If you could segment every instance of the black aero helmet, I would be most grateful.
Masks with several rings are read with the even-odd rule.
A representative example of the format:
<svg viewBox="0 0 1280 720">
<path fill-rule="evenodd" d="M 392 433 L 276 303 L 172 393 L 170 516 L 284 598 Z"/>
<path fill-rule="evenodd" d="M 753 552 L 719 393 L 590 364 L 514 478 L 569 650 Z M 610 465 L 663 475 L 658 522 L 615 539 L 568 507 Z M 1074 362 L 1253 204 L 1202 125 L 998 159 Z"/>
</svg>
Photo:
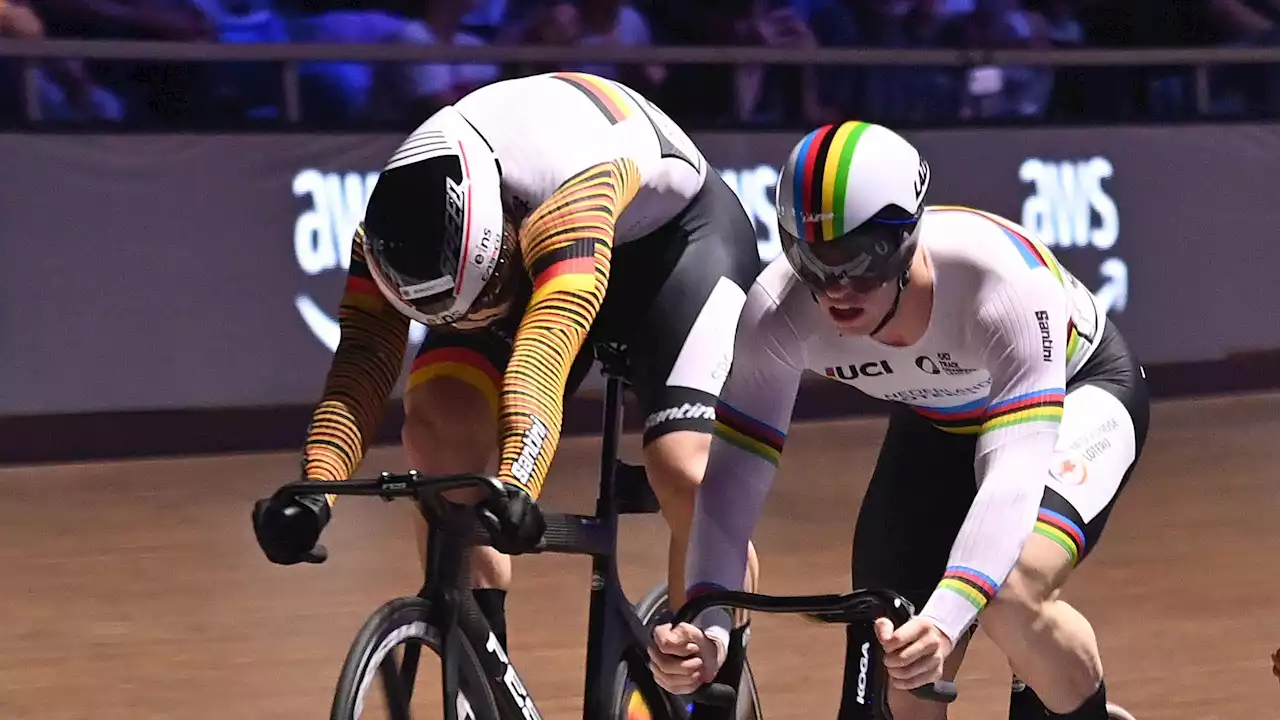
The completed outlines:
<svg viewBox="0 0 1280 720">
<path fill-rule="evenodd" d="M 512 228 L 505 220 L 501 201 L 499 168 L 493 151 L 472 125 L 452 107 L 445 107 L 428 119 L 402 142 L 383 168 L 367 206 L 363 226 L 366 259 L 379 290 L 401 313 L 430 327 L 484 325 L 506 312 L 516 284 L 509 276 L 517 272 Z"/>
</svg>

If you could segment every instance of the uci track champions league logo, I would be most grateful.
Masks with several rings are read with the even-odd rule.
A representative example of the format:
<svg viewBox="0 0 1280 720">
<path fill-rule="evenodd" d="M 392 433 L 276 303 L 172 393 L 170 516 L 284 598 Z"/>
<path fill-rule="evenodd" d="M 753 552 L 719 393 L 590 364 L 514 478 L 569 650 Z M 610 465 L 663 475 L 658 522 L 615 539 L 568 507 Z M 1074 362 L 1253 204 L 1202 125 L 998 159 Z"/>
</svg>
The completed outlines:
<svg viewBox="0 0 1280 720">
<path fill-rule="evenodd" d="M 292 180 L 292 195 L 302 202 L 302 208 L 295 220 L 293 242 L 298 267 L 309 278 L 340 269 L 344 274 L 349 268 L 351 242 L 377 180 L 379 172 L 325 172 L 307 167 L 296 173 Z M 773 196 L 779 174 L 776 168 L 762 164 L 753 168 L 719 170 L 720 174 L 738 195 L 757 229 L 758 246 L 762 262 L 769 262 L 782 252 L 777 232 Z M 331 305 L 336 307 L 336 300 L 319 302 L 307 292 L 298 292 L 294 299 L 296 309 L 303 321 L 317 339 L 332 352 L 337 348 L 340 335 L 338 321 L 323 307 Z M 427 328 L 413 321 L 409 340 L 411 347 L 421 344 Z"/>
</svg>

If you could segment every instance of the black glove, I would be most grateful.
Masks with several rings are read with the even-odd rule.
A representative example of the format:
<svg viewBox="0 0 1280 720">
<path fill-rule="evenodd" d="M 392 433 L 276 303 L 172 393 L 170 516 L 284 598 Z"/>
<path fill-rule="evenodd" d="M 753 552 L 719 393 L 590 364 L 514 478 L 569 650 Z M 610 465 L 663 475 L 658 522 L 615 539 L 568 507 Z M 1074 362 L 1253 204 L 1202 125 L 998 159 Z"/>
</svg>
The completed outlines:
<svg viewBox="0 0 1280 720">
<path fill-rule="evenodd" d="M 492 546 L 500 552 L 510 555 L 516 555 L 535 550 L 546 529 L 544 517 L 535 502 L 525 490 L 513 484 L 505 483 L 501 496 L 488 498 L 482 503 L 479 514 L 481 522 L 492 538 Z"/>
<path fill-rule="evenodd" d="M 300 495 L 290 499 L 280 500 L 273 498 L 257 500 L 252 513 L 253 524 L 258 543 L 269 560 L 275 564 L 290 565 L 302 562 L 319 563 L 327 559 L 327 551 L 316 543 L 330 518 L 330 507 L 324 495 Z"/>
</svg>

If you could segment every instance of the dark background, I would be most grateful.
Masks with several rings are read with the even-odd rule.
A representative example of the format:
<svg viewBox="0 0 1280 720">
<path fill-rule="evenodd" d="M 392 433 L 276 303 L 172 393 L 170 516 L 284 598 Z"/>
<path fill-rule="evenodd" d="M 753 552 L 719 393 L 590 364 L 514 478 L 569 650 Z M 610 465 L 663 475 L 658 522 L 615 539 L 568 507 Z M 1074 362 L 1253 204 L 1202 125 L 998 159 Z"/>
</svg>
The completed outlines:
<svg viewBox="0 0 1280 720">
<path fill-rule="evenodd" d="M 39 417 L 147 411 L 194 413 L 214 409 L 305 407 L 319 394 L 330 352 L 300 318 L 294 299 L 305 294 L 326 312 L 335 310 L 344 270 L 339 266 L 310 277 L 299 268 L 294 226 L 312 200 L 293 196 L 294 177 L 307 168 L 352 175 L 357 180 L 375 172 L 400 138 L 387 135 L 84 135 L 0 135 L 0 303 L 0 415 L 32 432 Z M 1268 249 L 1280 224 L 1272 174 L 1280 130 L 1271 124 L 1206 126 L 956 130 L 907 133 L 929 158 L 934 174 L 931 203 L 972 205 L 1019 221 L 1036 184 L 1019 180 L 1019 169 L 1028 158 L 1072 165 L 1103 157 L 1114 171 L 1100 186 L 1118 209 L 1119 237 L 1112 248 L 1054 247 L 1063 263 L 1095 290 L 1105 284 L 1098 267 L 1109 258 L 1119 258 L 1127 269 L 1128 303 L 1112 315 L 1147 366 L 1218 361 L 1233 353 L 1280 349 L 1280 321 L 1270 301 L 1280 262 Z M 795 134 L 729 133 L 696 137 L 714 166 L 728 173 L 758 225 L 764 260 L 778 252 L 771 238 L 772 188 L 760 186 L 795 143 Z M 1087 184 L 1068 179 L 1049 207 L 1088 206 Z M 328 229 L 344 246 L 361 207 L 358 181 L 355 201 Z M 1090 227 L 1103 223 L 1097 211 L 1088 211 Z"/>
</svg>

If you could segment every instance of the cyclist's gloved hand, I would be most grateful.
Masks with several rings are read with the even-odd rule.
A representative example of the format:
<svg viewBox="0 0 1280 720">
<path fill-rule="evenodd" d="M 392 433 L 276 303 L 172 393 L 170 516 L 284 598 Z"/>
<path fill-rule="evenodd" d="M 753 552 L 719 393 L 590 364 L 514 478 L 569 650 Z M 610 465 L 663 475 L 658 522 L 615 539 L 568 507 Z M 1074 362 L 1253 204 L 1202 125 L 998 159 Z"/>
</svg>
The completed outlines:
<svg viewBox="0 0 1280 720">
<path fill-rule="evenodd" d="M 260 499 L 255 503 L 252 514 L 253 525 L 258 544 L 271 562 L 283 565 L 290 565 L 302 562 L 319 563 L 326 559 L 327 551 L 316 543 L 331 514 L 330 507 L 324 495 L 301 495 L 290 499 L 280 500 L 273 498 Z"/>
<path fill-rule="evenodd" d="M 482 523 L 491 536 L 493 547 L 504 554 L 515 555 L 535 550 L 545 531 L 545 520 L 535 501 L 523 488 L 511 483 L 504 483 L 501 495 L 487 499 L 482 503 L 479 516 Z"/>
</svg>

